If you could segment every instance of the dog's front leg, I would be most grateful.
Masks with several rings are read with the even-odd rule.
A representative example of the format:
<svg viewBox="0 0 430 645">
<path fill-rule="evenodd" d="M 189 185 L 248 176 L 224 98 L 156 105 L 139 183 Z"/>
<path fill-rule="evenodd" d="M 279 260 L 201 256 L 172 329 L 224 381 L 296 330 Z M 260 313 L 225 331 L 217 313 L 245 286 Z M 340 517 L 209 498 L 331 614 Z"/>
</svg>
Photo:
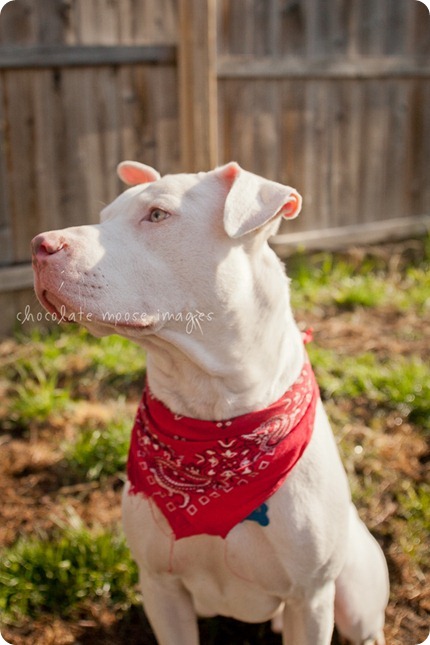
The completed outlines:
<svg viewBox="0 0 430 645">
<path fill-rule="evenodd" d="M 316 590 L 311 597 L 306 598 L 301 602 L 293 602 L 285 604 L 283 616 L 283 645 L 330 645 L 334 624 L 334 601 L 335 587 L 334 582 L 330 582 L 321 588 Z"/>
<path fill-rule="evenodd" d="M 143 599 L 144 610 L 151 625 L 159 645 L 199 645 L 197 618 L 192 603 L 191 597 L 180 581 L 167 574 L 156 577 L 148 576 L 141 572 L 141 579 L 140 583 Z"/>
</svg>

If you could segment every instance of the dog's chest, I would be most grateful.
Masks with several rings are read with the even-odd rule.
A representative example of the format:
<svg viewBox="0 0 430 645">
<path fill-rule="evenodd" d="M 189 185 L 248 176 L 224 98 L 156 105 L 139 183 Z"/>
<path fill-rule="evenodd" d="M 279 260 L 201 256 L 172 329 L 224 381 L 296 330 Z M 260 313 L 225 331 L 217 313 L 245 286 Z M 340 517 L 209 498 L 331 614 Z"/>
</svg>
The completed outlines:
<svg viewBox="0 0 430 645">
<path fill-rule="evenodd" d="M 127 530 L 128 538 L 133 555 L 149 576 L 161 576 L 168 574 L 180 579 L 192 596 L 196 611 L 200 616 L 229 615 L 243 621 L 252 613 L 260 622 L 269 619 L 292 585 L 288 568 L 289 558 L 285 558 L 285 551 L 288 547 L 282 535 L 278 534 L 275 524 L 265 527 L 253 521 L 245 521 L 233 529 L 226 538 L 202 535 L 175 540 L 171 537 L 168 524 L 161 512 L 149 501 L 141 498 L 125 497 L 125 504 L 133 504 L 134 531 Z M 131 509 L 126 506 L 124 520 L 126 524 Z M 140 520 L 136 526 L 137 516 Z"/>
</svg>

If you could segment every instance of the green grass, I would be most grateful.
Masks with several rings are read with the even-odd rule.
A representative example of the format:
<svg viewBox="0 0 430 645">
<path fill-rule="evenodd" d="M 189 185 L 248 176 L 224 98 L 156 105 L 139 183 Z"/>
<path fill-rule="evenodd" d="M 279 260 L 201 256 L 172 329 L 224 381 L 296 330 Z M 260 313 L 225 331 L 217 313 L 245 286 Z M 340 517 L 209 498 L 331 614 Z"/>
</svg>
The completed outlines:
<svg viewBox="0 0 430 645">
<path fill-rule="evenodd" d="M 43 423 L 54 414 L 64 411 L 70 402 L 70 396 L 67 388 L 62 388 L 58 387 L 58 376 L 54 373 L 49 375 L 40 370 L 35 368 L 33 372 L 30 370 L 25 371 L 20 369 L 22 375 L 19 382 L 13 387 L 10 408 L 10 421 L 14 426 L 26 427 L 33 423 Z"/>
<path fill-rule="evenodd" d="M 86 480 L 94 480 L 120 472 L 124 472 L 126 464 L 130 439 L 131 428 L 133 423 L 133 418 L 128 416 L 111 422 L 104 427 L 87 427 L 79 431 L 75 440 L 69 442 L 63 446 L 66 461 L 70 469 Z"/>
<path fill-rule="evenodd" d="M 90 531 L 82 526 L 60 529 L 53 535 L 19 539 L 12 547 L 1 552 L 0 563 L 0 612 L 4 621 L 13 623 L 22 616 L 34 618 L 46 613 L 65 617 L 72 616 L 83 602 L 103 602 L 109 606 L 125 608 L 136 601 L 137 572 L 123 538 L 109 531 Z"/>
<path fill-rule="evenodd" d="M 335 352 L 317 347 L 311 344 L 308 349 L 317 377 L 324 398 L 355 398 L 364 396 L 375 407 L 380 407 L 390 410 L 395 409 L 404 417 L 417 424 L 421 424 L 426 433 L 430 433 L 430 367 L 416 355 L 409 358 L 398 356 L 382 361 L 369 352 L 353 356 L 343 356 Z"/>
<path fill-rule="evenodd" d="M 406 310 L 414 305 L 421 313 L 429 310 L 430 306 L 430 266 L 424 267 L 409 267 L 406 272 L 404 281 L 395 296 L 395 299 L 400 309 Z"/>
<path fill-rule="evenodd" d="M 127 383 L 136 373 L 141 376 L 145 368 L 145 356 L 143 350 L 127 339 L 115 335 L 97 339 L 84 329 L 72 325 L 65 330 L 55 329 L 49 332 L 33 331 L 28 335 L 18 334 L 17 341 L 28 350 L 6 367 L 5 374 L 12 380 L 22 377 L 23 372 L 31 372 L 48 375 L 61 373 L 66 383 L 71 381 L 78 374 L 90 373 L 92 377 L 102 381 L 111 381 L 123 378 Z"/>
<path fill-rule="evenodd" d="M 18 352 L 18 356 L 5 364 L 3 368 L 4 378 L 8 383 L 8 418 L 4 422 L 4 428 L 19 427 L 24 429 L 47 422 L 50 416 L 63 411 L 75 401 L 82 398 L 93 399 L 105 398 L 109 394 L 116 395 L 121 391 L 127 394 L 131 385 L 143 386 L 145 369 L 145 353 L 132 342 L 118 336 L 111 336 L 100 339 L 93 338 L 86 330 L 74 326 L 62 331 L 56 328 L 48 333 L 35 330 L 27 336 L 20 334 L 16 338 L 23 351 Z"/>
<path fill-rule="evenodd" d="M 386 259 L 370 254 L 359 258 L 349 257 L 328 253 L 320 253 L 310 256 L 304 253 L 298 253 L 287 261 L 288 273 L 292 280 L 292 303 L 294 308 L 312 308 L 316 306 L 334 305 L 341 309 L 352 309 L 356 307 L 368 307 L 389 306 L 401 311 L 414 307 L 420 314 L 430 308 L 430 236 L 423 241 L 421 253 L 412 265 L 406 258 L 401 258 L 401 268 L 392 269 Z"/>
<path fill-rule="evenodd" d="M 405 553 L 414 559 L 416 564 L 421 567 L 430 567 L 430 552 L 428 546 L 428 537 L 430 534 L 430 486 L 427 482 L 414 487 L 408 482 L 403 482 L 400 490 L 397 495 L 403 521 L 407 523 L 408 531 L 401 534 L 400 543 Z"/>
<path fill-rule="evenodd" d="M 308 306 L 336 304 L 341 309 L 349 309 L 357 306 L 370 307 L 375 307 L 385 303 L 390 295 L 391 288 L 384 277 L 373 272 L 363 273 L 363 267 L 358 272 L 346 262 L 333 263 L 332 256 L 327 255 L 322 258 L 321 262 L 311 266 L 300 263 L 289 273 L 293 281 L 292 294 L 292 303 L 295 308 Z"/>
</svg>

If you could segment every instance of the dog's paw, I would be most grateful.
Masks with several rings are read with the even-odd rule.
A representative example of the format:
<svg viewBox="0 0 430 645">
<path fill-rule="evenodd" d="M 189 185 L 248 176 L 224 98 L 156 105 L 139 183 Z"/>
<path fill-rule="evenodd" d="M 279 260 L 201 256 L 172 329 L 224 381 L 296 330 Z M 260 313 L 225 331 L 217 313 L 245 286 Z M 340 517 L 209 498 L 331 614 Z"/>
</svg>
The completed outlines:
<svg viewBox="0 0 430 645">
<path fill-rule="evenodd" d="M 385 637 L 384 636 L 382 632 L 381 632 L 374 638 L 368 639 L 364 641 L 363 645 L 386 645 Z"/>
<path fill-rule="evenodd" d="M 279 634 L 281 634 L 283 630 L 283 611 L 284 605 L 282 604 L 274 615 L 271 620 L 271 629 L 274 633 Z"/>
<path fill-rule="evenodd" d="M 362 644 L 363 645 L 385 645 L 386 643 L 384 635 L 382 631 L 381 631 L 373 638 L 366 639 Z"/>
<path fill-rule="evenodd" d="M 353 642 L 339 635 L 339 641 L 340 645 L 386 645 L 386 641 L 382 632 L 379 632 L 375 637 L 371 637 L 365 640 L 360 642 L 356 641 Z"/>
</svg>

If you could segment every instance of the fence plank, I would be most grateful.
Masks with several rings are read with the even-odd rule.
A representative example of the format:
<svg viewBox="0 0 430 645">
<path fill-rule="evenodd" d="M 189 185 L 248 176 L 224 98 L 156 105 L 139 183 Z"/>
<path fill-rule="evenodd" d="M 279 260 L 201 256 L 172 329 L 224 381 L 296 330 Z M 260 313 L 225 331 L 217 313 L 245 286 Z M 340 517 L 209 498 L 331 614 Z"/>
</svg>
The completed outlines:
<svg viewBox="0 0 430 645">
<path fill-rule="evenodd" d="M 416 56 L 430 56 L 429 20 L 429 15 L 427 7 L 421 2 L 414 2 L 413 5 L 414 14 L 413 19 L 412 34 L 413 50 Z"/>
<path fill-rule="evenodd" d="M 306 54 L 307 58 L 314 59 L 322 58 L 326 57 L 329 50 L 328 27 L 328 22 L 327 18 L 329 13 L 327 5 L 327 0 L 308 0 L 305 4 L 305 18 L 306 30 L 305 34 L 306 42 Z"/>
<path fill-rule="evenodd" d="M 62 144 L 63 156 L 59 167 L 58 180 L 61 187 L 61 206 L 63 226 L 74 226 L 94 221 L 94 214 L 89 207 L 87 191 L 88 174 L 95 172 L 88 163 L 89 159 L 87 155 L 86 134 L 88 126 L 83 114 L 88 86 L 82 82 L 82 70 L 73 68 L 62 71 L 61 78 L 60 109 L 62 116 Z M 99 194 L 99 199 L 103 198 Z"/>
<path fill-rule="evenodd" d="M 165 87 L 177 87 L 177 71 L 172 67 L 165 67 L 161 68 L 151 68 L 150 72 L 153 76 L 153 83 L 152 98 L 154 103 L 156 151 L 155 167 L 163 174 L 183 171 L 181 160 L 180 140 L 178 136 L 179 124 L 179 98 L 175 92 L 165 92 Z M 216 151 L 208 161 L 211 166 L 215 166 L 217 162 Z"/>
<path fill-rule="evenodd" d="M 12 244 L 12 221 L 10 207 L 10 198 L 7 167 L 7 150 L 8 144 L 6 126 L 7 121 L 4 109 L 5 102 L 4 89 L 4 74 L 0 74 L 0 265 L 6 265 L 12 263 L 13 259 Z"/>
<path fill-rule="evenodd" d="M 281 26 L 279 33 L 280 42 L 279 45 L 279 57 L 289 56 L 296 57 L 304 57 L 306 52 L 306 27 L 305 23 L 306 9 L 306 0 L 291 0 L 280 6 L 279 22 Z"/>
<path fill-rule="evenodd" d="M 5 77 L 5 87 L 6 117 L 8 125 L 8 165 L 11 197 L 10 204 L 13 226 L 13 261 L 18 263 L 29 260 L 29 240 L 40 231 L 38 219 L 39 207 L 37 189 L 37 178 L 34 171 L 35 165 L 35 143 L 34 88 L 35 79 L 33 75 L 27 72 L 14 73 L 6 72 Z"/>
<path fill-rule="evenodd" d="M 219 24 L 222 28 L 222 36 L 219 41 L 222 52 L 228 55 L 243 54 L 254 55 L 254 9 L 255 0 L 235 0 L 235 3 L 230 0 L 221 0 L 220 5 L 220 11 L 222 15 L 222 23 Z"/>
<path fill-rule="evenodd" d="M 365 56 L 374 56 L 382 55 L 385 50 L 385 46 L 387 26 L 386 14 L 387 12 L 387 0 L 361 0 L 360 6 L 361 10 L 362 31 L 361 34 L 361 54 Z"/>
<path fill-rule="evenodd" d="M 254 98 L 252 105 L 254 111 L 254 115 L 253 119 L 254 123 L 253 128 L 254 134 L 253 167 L 257 173 L 268 178 L 275 179 L 279 177 L 280 157 L 281 150 L 278 143 L 279 137 L 279 109 L 278 84 L 274 84 L 269 82 L 259 80 L 254 85 Z"/>
<path fill-rule="evenodd" d="M 34 132 L 34 173 L 36 177 L 37 211 L 34 215 L 40 231 L 60 228 L 64 220 L 61 211 L 61 184 L 59 180 L 59 168 L 62 163 L 63 149 L 62 151 L 61 113 L 58 100 L 59 96 L 59 87 L 51 70 L 41 70 L 33 76 L 33 111 L 35 123 Z"/>
<path fill-rule="evenodd" d="M 6 3 L 1 13 L 0 26 L 0 44 L 2 47 L 7 44 L 12 43 L 18 45 L 27 45 L 34 44 L 37 40 L 37 36 L 34 24 L 33 13 L 34 15 L 34 3 L 14 2 Z"/>
<path fill-rule="evenodd" d="M 413 91 L 413 110 L 411 114 L 410 128 L 411 134 L 411 143 L 410 147 L 411 161 L 409 169 L 409 190 L 411 195 L 412 207 L 412 212 L 430 212 L 430 184 L 429 180 L 430 152 L 430 82 L 416 84 Z"/>
<path fill-rule="evenodd" d="M 357 195 L 361 190 L 360 161 L 365 152 L 362 139 L 363 117 L 363 83 L 347 80 L 336 84 L 333 88 L 333 110 L 335 114 L 335 122 L 332 135 L 333 143 L 333 163 L 334 171 L 332 181 L 332 196 L 330 218 L 330 226 L 346 226 L 352 223 L 360 223 L 361 215 Z"/>
<path fill-rule="evenodd" d="M 304 192 L 305 187 L 304 184 L 305 160 L 304 151 L 304 125 L 306 90 L 304 81 L 284 81 L 282 85 L 282 90 L 280 99 L 281 107 L 280 139 L 281 147 L 281 158 L 280 181 L 292 186 L 299 190 L 299 192 Z M 290 224 L 296 225 L 299 220 L 293 220 Z"/>
<path fill-rule="evenodd" d="M 98 99 L 99 81 L 94 69 L 81 70 L 80 80 L 81 94 L 79 98 L 79 106 L 75 102 L 75 109 L 79 107 L 81 124 L 81 132 L 79 141 L 81 158 L 84 166 L 83 177 L 83 187 L 86 193 L 86 211 L 83 218 L 93 222 L 98 220 L 98 215 L 104 203 L 108 203 L 105 199 L 105 175 L 103 145 L 103 131 L 106 126 L 102 121 L 107 115 L 99 115 L 101 104 Z"/>
<path fill-rule="evenodd" d="M 165 92 L 166 87 L 172 88 L 177 86 L 177 76 L 175 68 L 166 66 L 161 68 L 137 67 L 121 69 L 119 73 L 120 119 L 121 138 L 120 159 L 130 158 L 142 161 L 156 168 L 163 174 L 169 172 L 179 172 L 181 168 L 178 135 L 179 128 L 178 107 L 178 98 L 175 92 Z"/>
<path fill-rule="evenodd" d="M 390 110 L 386 112 L 387 130 L 388 134 L 384 150 L 384 156 L 386 165 L 385 176 L 385 184 L 382 188 L 384 195 L 384 208 L 381 214 L 384 218 L 388 216 L 395 217 L 406 216 L 411 213 L 411 207 L 409 191 L 410 178 L 409 173 L 412 168 L 409 136 L 411 113 L 411 98 L 413 85 L 412 81 L 387 81 L 384 104 L 390 104 Z"/>
<path fill-rule="evenodd" d="M 86 0 L 78 0 L 76 3 L 77 21 L 77 25 L 79 36 L 79 42 L 84 45 L 88 45 L 96 43 L 100 45 L 108 45 L 117 44 L 119 37 L 119 23 L 116 3 L 109 0 L 92 0 L 89 2 Z"/>
<path fill-rule="evenodd" d="M 178 37 L 178 5 L 177 0 L 157 0 L 153 2 L 146 0 L 120 0 L 118 3 L 120 39 L 120 43 L 124 45 L 140 44 L 163 45 L 176 45 Z M 80 0 L 86 2 L 89 0 Z"/>
<path fill-rule="evenodd" d="M 217 92 L 216 69 L 216 0 L 180 0 L 180 34 L 179 61 L 180 119 L 182 162 L 183 169 L 188 171 L 203 170 L 214 167 L 218 162 L 217 139 Z"/>
<path fill-rule="evenodd" d="M 240 80 L 235 81 L 227 80 L 220 85 L 220 123 L 224 123 L 224 127 L 220 134 L 222 156 L 219 161 L 226 162 L 234 160 L 247 169 L 253 170 L 254 166 L 254 90 L 254 85 Z"/>
<path fill-rule="evenodd" d="M 365 116 L 362 129 L 363 145 L 361 159 L 361 175 L 359 195 L 362 222 L 374 221 L 376 212 L 378 219 L 383 218 L 386 180 L 386 161 L 385 152 L 389 136 L 386 109 L 386 86 L 375 80 L 367 82 L 365 88 L 365 102 L 363 106 Z"/>
<path fill-rule="evenodd" d="M 149 84 L 146 68 L 136 67 L 125 67 L 119 69 L 119 83 L 121 134 L 121 152 L 120 159 L 132 159 L 141 161 L 151 166 L 156 166 L 156 148 L 157 144 L 155 131 L 152 125 L 153 111 L 150 99 L 152 89 Z"/>
</svg>

